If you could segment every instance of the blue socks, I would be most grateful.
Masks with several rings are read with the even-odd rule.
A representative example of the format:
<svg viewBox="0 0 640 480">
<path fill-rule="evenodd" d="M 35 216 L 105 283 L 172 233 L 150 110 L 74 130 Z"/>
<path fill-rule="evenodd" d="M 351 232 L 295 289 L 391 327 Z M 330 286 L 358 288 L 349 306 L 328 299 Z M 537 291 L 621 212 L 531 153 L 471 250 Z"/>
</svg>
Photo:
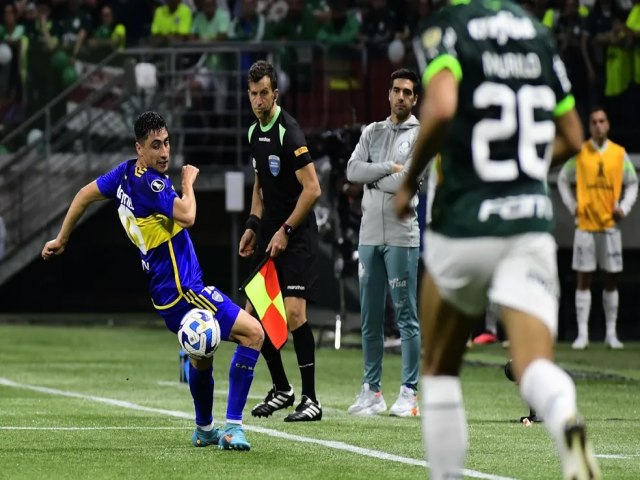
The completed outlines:
<svg viewBox="0 0 640 480">
<path fill-rule="evenodd" d="M 197 370 L 189 361 L 189 386 L 191 394 L 193 398 L 196 416 L 196 425 L 201 426 L 209 426 L 213 421 L 213 392 L 214 388 L 213 371 L 212 367 L 205 370 Z"/>
<path fill-rule="evenodd" d="M 250 348 L 238 345 L 232 358 L 229 371 L 229 390 L 227 408 L 227 420 L 242 422 L 242 414 L 253 379 L 255 366 L 259 357 L 260 352 Z M 213 367 L 203 370 L 198 370 L 189 362 L 189 386 L 194 403 L 196 420 L 196 425 L 204 427 L 211 425 L 213 421 L 213 394 L 214 388 Z"/>
<path fill-rule="evenodd" d="M 229 371 L 229 391 L 227 407 L 227 421 L 242 421 L 242 413 L 245 406 L 254 375 L 254 371 L 260 352 L 245 346 L 238 345 L 232 358 Z"/>
</svg>

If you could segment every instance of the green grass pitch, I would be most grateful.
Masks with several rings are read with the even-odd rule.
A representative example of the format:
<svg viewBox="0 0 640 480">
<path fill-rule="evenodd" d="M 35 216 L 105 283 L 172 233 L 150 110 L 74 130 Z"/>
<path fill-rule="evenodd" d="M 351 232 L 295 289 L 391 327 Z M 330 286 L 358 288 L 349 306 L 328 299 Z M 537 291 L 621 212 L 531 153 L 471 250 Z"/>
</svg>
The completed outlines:
<svg viewBox="0 0 640 480">
<path fill-rule="evenodd" d="M 119 326 L 48 326 L 0 324 L 0 479 L 109 479 L 122 478 L 157 479 L 209 478 L 244 479 L 413 479 L 426 478 L 419 419 L 398 419 L 383 415 L 370 418 L 351 417 L 345 413 L 359 389 L 361 378 L 361 351 L 354 349 L 320 349 L 317 354 L 318 394 L 325 412 L 321 422 L 295 424 L 283 423 L 284 411 L 266 419 L 253 419 L 248 411 L 271 386 L 263 359 L 259 361 L 244 418 L 251 452 L 221 451 L 212 447 L 192 448 L 193 408 L 187 385 L 179 383 L 177 341 L 160 325 L 146 328 Z M 518 398 L 516 387 L 505 378 L 502 368 L 508 354 L 500 345 L 474 347 L 467 356 L 462 379 L 470 433 L 466 478 L 560 479 L 559 463 L 543 425 L 524 427 L 517 420 L 529 411 Z M 576 377 L 580 409 L 586 418 L 605 479 L 640 479 L 640 344 L 627 343 L 624 351 L 608 351 L 596 343 L 584 352 L 573 352 L 567 344 L 558 346 L 558 361 Z M 229 359 L 234 345 L 224 342 L 216 355 L 214 370 L 216 383 L 215 418 L 217 424 L 224 422 Z M 399 389 L 400 356 L 387 353 L 384 360 L 383 390 L 388 406 L 394 401 Z M 298 394 L 299 380 L 292 344 L 284 347 L 285 366 Z"/>
</svg>

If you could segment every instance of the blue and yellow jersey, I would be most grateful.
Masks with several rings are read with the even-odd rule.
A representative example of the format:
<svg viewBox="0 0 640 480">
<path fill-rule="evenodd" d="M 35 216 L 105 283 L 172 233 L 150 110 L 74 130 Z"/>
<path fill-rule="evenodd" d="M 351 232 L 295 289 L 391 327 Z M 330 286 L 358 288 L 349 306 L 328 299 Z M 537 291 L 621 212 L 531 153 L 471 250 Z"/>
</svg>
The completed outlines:
<svg viewBox="0 0 640 480">
<path fill-rule="evenodd" d="M 97 179 L 98 188 L 103 195 L 118 201 L 118 215 L 127 235 L 140 252 L 143 270 L 148 274 L 153 305 L 157 310 L 165 310 L 175 305 L 190 290 L 199 291 L 203 288 L 202 273 L 189 234 L 173 220 L 173 201 L 178 197 L 168 176 L 161 174 L 154 170 L 136 166 L 136 158 L 125 162 Z"/>
</svg>

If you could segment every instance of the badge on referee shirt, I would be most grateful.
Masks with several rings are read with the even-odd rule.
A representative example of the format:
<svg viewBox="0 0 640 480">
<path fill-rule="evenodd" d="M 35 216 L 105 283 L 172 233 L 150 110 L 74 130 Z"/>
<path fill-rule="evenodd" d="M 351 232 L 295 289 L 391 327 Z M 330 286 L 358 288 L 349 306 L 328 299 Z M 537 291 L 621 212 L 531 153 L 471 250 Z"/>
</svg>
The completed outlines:
<svg viewBox="0 0 640 480">
<path fill-rule="evenodd" d="M 280 170 L 280 159 L 278 156 L 274 155 L 270 155 L 268 158 L 269 165 L 269 169 L 273 176 L 277 176 L 279 174 Z"/>
</svg>

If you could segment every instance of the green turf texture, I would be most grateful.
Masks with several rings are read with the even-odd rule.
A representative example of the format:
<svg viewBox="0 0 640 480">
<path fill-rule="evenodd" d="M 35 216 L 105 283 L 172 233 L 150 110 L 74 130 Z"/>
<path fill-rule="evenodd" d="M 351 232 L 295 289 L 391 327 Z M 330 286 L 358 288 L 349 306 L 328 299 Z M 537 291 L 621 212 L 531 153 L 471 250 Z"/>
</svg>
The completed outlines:
<svg viewBox="0 0 640 480">
<path fill-rule="evenodd" d="M 193 408 L 187 385 L 178 383 L 178 351 L 175 337 L 159 326 L 138 327 L 0 325 L 0 379 L 177 412 L 177 416 L 105 404 L 89 398 L 76 398 L 0 385 L 0 479 L 105 479 L 126 478 L 149 479 L 219 478 L 232 479 L 414 479 L 427 477 L 424 467 L 251 431 L 246 432 L 253 449 L 249 452 L 220 451 L 214 447 L 195 448 L 190 445 Z M 500 345 L 476 346 L 467 355 L 462 377 L 470 434 L 470 447 L 465 468 L 479 473 L 521 479 L 560 479 L 559 461 L 543 426 L 523 427 L 517 420 L 529 411 L 519 399 L 516 387 L 505 378 L 502 367 L 509 354 Z M 317 351 L 317 392 L 324 409 L 322 422 L 284 424 L 285 411 L 266 419 L 253 419 L 248 411 L 271 386 L 263 359 L 259 361 L 245 414 L 245 424 L 311 439 L 337 442 L 418 461 L 424 461 L 419 419 L 396 419 L 385 415 L 361 418 L 345 414 L 359 390 L 362 362 L 360 350 L 322 348 Z M 595 342 L 586 352 L 573 352 L 566 343 L 558 346 L 558 361 L 576 377 L 579 404 L 598 455 L 619 455 L 623 458 L 599 458 L 605 479 L 640 479 L 640 344 L 627 343 L 624 351 L 609 351 Z M 215 358 L 216 397 L 214 410 L 217 425 L 224 421 L 228 367 L 234 345 L 223 342 Z M 387 352 L 384 361 L 383 391 L 389 407 L 399 390 L 400 356 Z M 291 341 L 283 349 L 286 369 L 298 395 L 300 382 Z"/>
</svg>

